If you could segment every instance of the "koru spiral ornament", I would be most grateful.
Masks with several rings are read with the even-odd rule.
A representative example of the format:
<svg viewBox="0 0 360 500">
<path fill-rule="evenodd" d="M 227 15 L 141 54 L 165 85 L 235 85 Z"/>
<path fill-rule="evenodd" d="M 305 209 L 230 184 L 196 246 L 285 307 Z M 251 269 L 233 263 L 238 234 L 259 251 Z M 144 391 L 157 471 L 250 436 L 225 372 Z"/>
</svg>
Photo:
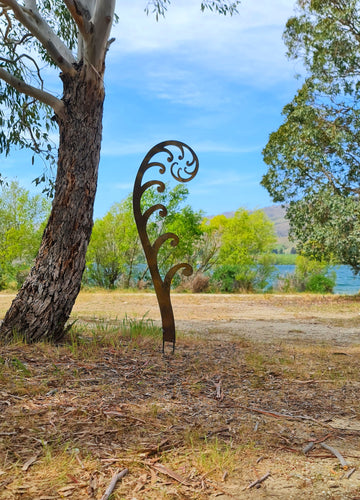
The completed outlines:
<svg viewBox="0 0 360 500">
<path fill-rule="evenodd" d="M 147 224 L 151 215 L 157 211 L 161 217 L 166 217 L 168 209 L 162 204 L 156 204 L 142 211 L 141 204 L 141 198 L 145 191 L 153 186 L 157 186 L 157 191 L 161 193 L 165 191 L 165 183 L 159 180 L 153 180 L 143 183 L 144 174 L 152 167 L 158 167 L 160 175 L 165 173 L 167 164 L 170 164 L 170 172 L 173 178 L 179 182 L 188 182 L 195 177 L 199 167 L 199 161 L 194 151 L 187 145 L 178 141 L 172 140 L 162 142 L 153 147 L 146 155 L 140 166 L 135 180 L 133 192 L 133 210 L 138 232 L 144 251 L 154 286 L 161 314 L 163 337 L 163 353 L 165 346 L 165 342 L 172 342 L 174 352 L 175 346 L 175 321 L 170 296 L 171 281 L 180 269 L 185 276 L 190 276 L 194 270 L 188 263 L 179 263 L 170 268 L 163 280 L 159 272 L 157 260 L 159 251 L 162 246 L 167 240 L 171 240 L 171 246 L 176 247 L 180 241 L 177 235 L 169 232 L 160 235 L 154 242 L 150 242 L 147 232 Z"/>
</svg>

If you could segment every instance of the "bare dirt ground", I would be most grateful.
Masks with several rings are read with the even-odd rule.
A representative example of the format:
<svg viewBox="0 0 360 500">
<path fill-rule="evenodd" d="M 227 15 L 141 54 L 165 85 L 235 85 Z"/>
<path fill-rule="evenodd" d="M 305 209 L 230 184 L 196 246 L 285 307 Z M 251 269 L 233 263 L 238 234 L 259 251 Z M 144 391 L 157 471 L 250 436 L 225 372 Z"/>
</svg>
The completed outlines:
<svg viewBox="0 0 360 500">
<path fill-rule="evenodd" d="M 330 342 L 341 345 L 360 344 L 360 297 L 299 295 L 243 295 L 211 294 L 172 294 L 172 302 L 178 332 L 214 340 L 244 338 L 257 342 L 270 342 L 285 340 L 291 342 L 301 341 L 316 342 Z M 117 292 L 103 296 L 107 306 L 99 304 L 99 295 L 90 293 L 80 295 L 74 309 L 74 317 L 85 318 L 121 318 L 125 315 L 139 318 L 144 316 L 159 322 L 160 317 L 156 297 L 150 293 L 123 294 Z"/>
<path fill-rule="evenodd" d="M 322 296 L 306 294 L 297 295 L 181 294 L 172 293 L 172 303 L 178 332 L 197 337 L 203 337 L 214 340 L 244 338 L 257 342 L 289 341 L 330 342 L 341 345 L 360 344 L 360 297 L 331 295 Z M 146 317 L 153 320 L 160 325 L 160 315 L 155 295 L 151 293 L 123 293 L 116 291 L 100 293 L 90 292 L 80 294 L 73 310 L 72 319 L 92 321 L 101 319 L 106 320 L 120 319 L 125 317 L 136 318 Z M 0 316 L 4 315 L 15 294 L 0 294 Z"/>
<path fill-rule="evenodd" d="M 161 356 L 161 340 L 154 338 L 136 339 L 120 337 L 123 318 L 149 318 L 159 323 L 159 314 L 155 296 L 149 293 L 80 293 L 71 318 L 76 321 L 76 335 L 62 346 L 39 345 L 35 346 L 13 345 L 0 347 L 0 496 L 4 500 L 90 499 L 100 500 L 115 471 L 126 467 L 128 471 L 111 497 L 115 500 L 164 500 L 303 499 L 360 500 L 360 299 L 356 297 L 299 295 L 207 295 L 173 294 L 173 304 L 178 333 L 176 355 Z M 12 298 L 11 294 L 0 294 L 0 314 L 4 313 Z"/>
</svg>

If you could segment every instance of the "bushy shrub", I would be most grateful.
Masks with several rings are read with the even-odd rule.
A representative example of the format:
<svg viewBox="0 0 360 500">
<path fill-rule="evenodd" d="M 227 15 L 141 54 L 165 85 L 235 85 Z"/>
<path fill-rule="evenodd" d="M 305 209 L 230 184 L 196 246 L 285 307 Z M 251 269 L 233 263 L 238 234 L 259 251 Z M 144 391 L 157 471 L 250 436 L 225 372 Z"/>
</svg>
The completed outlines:
<svg viewBox="0 0 360 500">
<path fill-rule="evenodd" d="M 150 288 L 152 283 L 150 281 L 143 279 L 139 279 L 136 285 L 139 290 L 146 290 L 146 289 Z"/>
<path fill-rule="evenodd" d="M 201 273 L 197 273 L 192 277 L 191 282 L 191 291 L 194 293 L 202 293 L 204 292 L 208 289 L 210 280 L 209 276 L 204 275 L 206 274 Z"/>
<path fill-rule="evenodd" d="M 246 264 L 238 265 L 223 265 L 216 268 L 211 278 L 210 282 L 213 289 L 223 292 L 240 292 L 247 293 L 257 291 L 263 291 L 268 287 L 275 269 L 272 263 L 272 256 L 263 255 Z"/>
<path fill-rule="evenodd" d="M 214 272 L 211 278 L 211 284 L 213 289 L 223 292 L 234 292 L 238 288 L 238 284 L 236 278 L 240 270 L 239 267 L 241 266 L 233 265 L 223 265 L 217 267 Z"/>
<path fill-rule="evenodd" d="M 0 267 L 0 290 L 8 289 L 11 290 L 17 290 L 21 287 L 30 271 L 30 267 L 25 264 L 12 264 L 10 263 L 5 266 Z"/>
<path fill-rule="evenodd" d="M 203 273 L 199 272 L 187 278 L 182 278 L 180 283 L 176 287 L 176 292 L 184 292 L 201 293 L 206 292 L 209 288 L 210 277 Z"/>
<path fill-rule="evenodd" d="M 332 293 L 336 283 L 336 272 L 329 272 L 329 267 L 327 263 L 313 260 L 300 255 L 296 259 L 296 265 L 294 273 L 290 273 L 278 279 L 277 288 L 278 289 L 284 292 L 301 292 L 324 293 Z"/>
<path fill-rule="evenodd" d="M 303 292 L 306 290 L 302 285 L 297 279 L 294 273 L 286 273 L 288 274 L 278 276 L 274 289 L 277 291 L 285 293 L 298 292 Z"/>
<path fill-rule="evenodd" d="M 335 281 L 333 277 L 327 276 L 320 274 L 314 275 L 310 277 L 306 285 L 306 291 L 317 293 L 332 293 L 335 285 Z"/>
</svg>

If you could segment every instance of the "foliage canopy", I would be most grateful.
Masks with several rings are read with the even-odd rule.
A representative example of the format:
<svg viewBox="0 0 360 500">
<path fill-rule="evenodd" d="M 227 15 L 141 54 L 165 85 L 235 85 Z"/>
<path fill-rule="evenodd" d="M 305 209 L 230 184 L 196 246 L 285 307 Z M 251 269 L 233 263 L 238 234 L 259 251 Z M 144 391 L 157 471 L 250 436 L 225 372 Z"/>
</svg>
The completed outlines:
<svg viewBox="0 0 360 500">
<path fill-rule="evenodd" d="M 224 291 L 233 291 L 240 288 L 247 291 L 265 288 L 272 273 L 271 259 L 267 258 L 276 241 L 273 225 L 261 210 L 252 213 L 240 208 L 231 219 L 222 215 L 204 220 L 202 211 L 195 211 L 188 205 L 184 205 L 188 194 L 188 188 L 180 183 L 172 189 L 166 188 L 163 194 L 153 190 L 147 190 L 144 194 L 144 203 L 146 207 L 161 204 L 167 207 L 168 213 L 164 218 L 157 213 L 152 216 L 148 223 L 147 230 L 151 242 L 155 241 L 158 236 L 167 232 L 175 233 L 179 238 L 179 243 L 174 247 L 166 243 L 159 252 L 158 261 L 159 270 L 164 276 L 170 267 L 181 262 L 190 263 L 197 277 L 205 273 L 213 274 L 212 285 Z M 131 208 L 131 195 L 122 202 L 114 205 L 102 219 L 98 219 L 95 223 L 87 255 L 87 266 L 83 283 L 106 287 L 122 286 L 126 288 L 130 286 L 150 286 L 150 278 L 144 255 L 139 240 Z M 180 277 L 176 277 L 174 284 L 180 284 Z"/>
<path fill-rule="evenodd" d="M 308 76 L 294 98 L 283 110 L 284 122 L 277 131 L 272 133 L 263 152 L 265 162 L 269 167 L 262 181 L 274 201 L 289 204 L 287 215 L 291 226 L 291 233 L 298 243 L 299 250 L 313 258 L 331 258 L 335 261 L 351 265 L 356 272 L 360 272 L 360 235 L 358 222 L 360 185 L 360 37 L 360 2 L 356 0 L 298 0 L 299 14 L 289 19 L 284 35 L 289 57 L 303 60 Z"/>
<path fill-rule="evenodd" d="M 50 203 L 45 199 L 39 195 L 32 196 L 27 190 L 21 187 L 18 182 L 13 181 L 8 184 L 4 184 L 0 190 L 0 288 L 16 287 L 21 284 L 23 279 L 28 272 L 38 251 L 44 226 L 50 211 Z"/>
</svg>

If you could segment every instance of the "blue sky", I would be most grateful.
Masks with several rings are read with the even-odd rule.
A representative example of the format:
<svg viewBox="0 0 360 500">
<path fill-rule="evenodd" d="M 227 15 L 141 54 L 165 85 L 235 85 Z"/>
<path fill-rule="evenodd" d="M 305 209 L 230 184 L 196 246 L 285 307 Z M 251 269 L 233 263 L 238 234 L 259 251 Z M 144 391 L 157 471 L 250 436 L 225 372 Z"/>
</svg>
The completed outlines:
<svg viewBox="0 0 360 500">
<path fill-rule="evenodd" d="M 165 18 L 158 21 L 144 13 L 146 0 L 117 1 L 119 20 L 112 34 L 117 40 L 111 45 L 107 61 L 103 140 L 98 189 L 95 207 L 95 217 L 102 217 L 114 203 L 120 201 L 131 192 L 138 167 L 148 150 L 157 143 L 169 139 L 177 139 L 189 144 L 199 156 L 200 167 L 197 177 L 188 184 L 190 193 L 188 201 L 196 210 L 201 209 L 210 216 L 243 207 L 251 210 L 273 204 L 267 193 L 259 184 L 266 169 L 261 154 L 270 133 L 280 125 L 282 107 L 291 100 L 300 84 L 294 77 L 299 70 L 293 61 L 287 61 L 282 35 L 286 20 L 294 13 L 294 0 L 243 0 L 237 16 L 229 17 L 200 12 L 200 0 L 173 0 Z M 14 172 L 21 184 L 30 187 L 31 181 L 40 172 L 28 169 L 29 161 L 23 153 L 7 159 L 6 175 L 11 176 Z M 19 160 L 25 167 L 19 168 Z"/>
</svg>

